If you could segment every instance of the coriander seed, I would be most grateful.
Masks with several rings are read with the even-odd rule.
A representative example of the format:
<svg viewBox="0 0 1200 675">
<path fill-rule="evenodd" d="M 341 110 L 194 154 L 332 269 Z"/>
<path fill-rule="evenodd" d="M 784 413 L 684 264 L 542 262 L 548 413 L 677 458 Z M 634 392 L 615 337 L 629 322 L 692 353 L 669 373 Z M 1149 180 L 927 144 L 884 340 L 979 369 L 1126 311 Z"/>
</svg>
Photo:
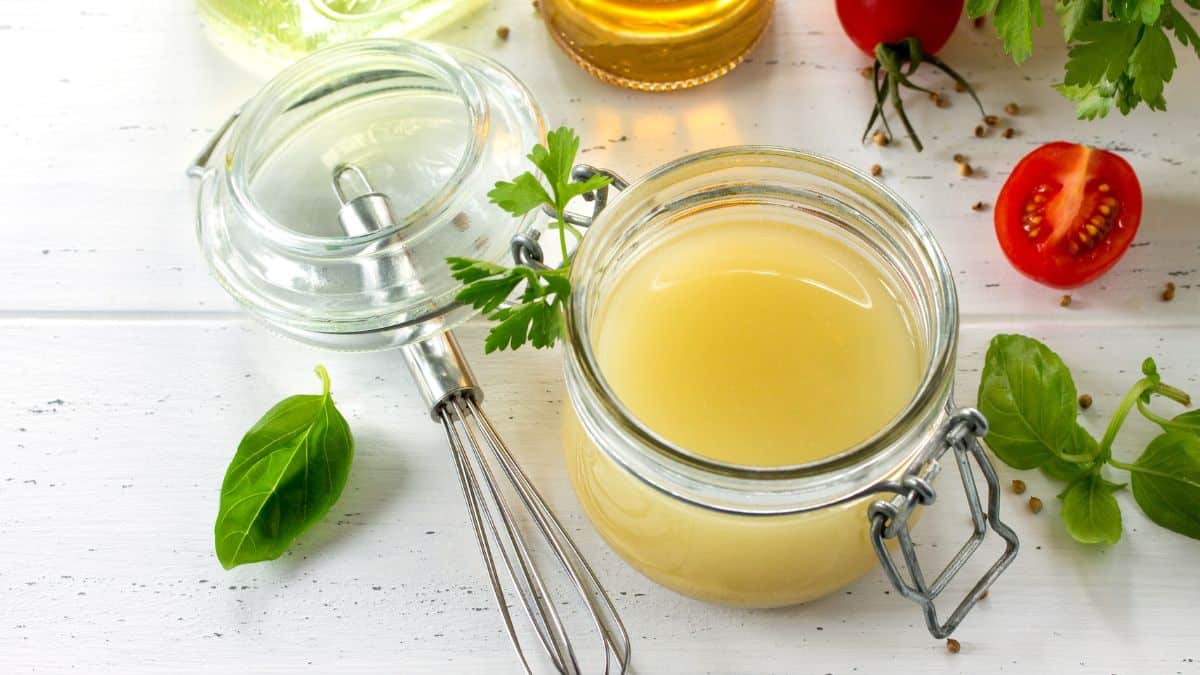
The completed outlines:
<svg viewBox="0 0 1200 675">
<path fill-rule="evenodd" d="M 870 168 L 870 174 L 873 176 L 880 176 L 882 173 L 882 169 L 881 165 L 877 164 L 873 164 Z"/>
<path fill-rule="evenodd" d="M 1028 502 L 1028 506 L 1031 512 L 1035 514 L 1040 513 L 1044 505 L 1042 500 L 1037 497 L 1030 497 Z"/>
</svg>

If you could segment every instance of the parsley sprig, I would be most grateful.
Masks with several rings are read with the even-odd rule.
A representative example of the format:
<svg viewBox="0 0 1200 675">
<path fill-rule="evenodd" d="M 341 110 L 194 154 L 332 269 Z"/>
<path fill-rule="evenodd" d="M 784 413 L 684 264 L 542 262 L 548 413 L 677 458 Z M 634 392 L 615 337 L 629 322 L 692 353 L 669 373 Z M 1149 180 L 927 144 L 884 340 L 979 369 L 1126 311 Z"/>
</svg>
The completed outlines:
<svg viewBox="0 0 1200 675">
<path fill-rule="evenodd" d="M 548 206 L 555 214 L 554 228 L 558 230 L 562 261 L 558 268 L 537 269 L 524 265 L 506 267 L 487 261 L 458 257 L 446 258 L 453 277 L 465 284 L 455 299 L 480 311 L 495 323 L 485 341 L 485 352 L 519 348 L 527 342 L 536 348 L 549 348 L 565 334 L 565 307 L 570 291 L 567 233 L 580 238 L 580 232 L 565 219 L 565 210 L 572 199 L 605 187 L 612 181 L 608 176 L 594 175 L 581 182 L 573 180 L 572 171 L 581 141 L 572 129 L 561 127 L 547 134 L 546 145 L 535 144 L 528 157 L 541 174 L 541 180 L 528 170 L 510 181 L 499 181 L 488 195 L 491 201 L 513 216 L 522 217 L 536 209 Z M 517 303 L 504 307 L 505 302 L 524 283 L 524 288 Z"/>
<path fill-rule="evenodd" d="M 1056 88 L 1067 98 L 1074 101 L 1079 119 L 1105 117 L 1114 106 L 1126 115 L 1143 102 L 1152 110 L 1165 110 L 1164 86 L 1173 76 L 1177 63 L 1169 32 L 1185 47 L 1191 47 L 1200 58 L 1200 35 L 1171 0 L 1056 0 L 1055 7 L 1065 40 L 1070 47 L 1064 80 Z M 992 14 L 997 34 L 1002 39 L 1005 49 L 1019 65 L 1032 54 L 1032 31 L 1043 23 L 1041 0 L 968 0 L 968 11 L 972 18 Z M 1192 8 L 1200 9 L 1200 0 L 1181 0 Z"/>
</svg>

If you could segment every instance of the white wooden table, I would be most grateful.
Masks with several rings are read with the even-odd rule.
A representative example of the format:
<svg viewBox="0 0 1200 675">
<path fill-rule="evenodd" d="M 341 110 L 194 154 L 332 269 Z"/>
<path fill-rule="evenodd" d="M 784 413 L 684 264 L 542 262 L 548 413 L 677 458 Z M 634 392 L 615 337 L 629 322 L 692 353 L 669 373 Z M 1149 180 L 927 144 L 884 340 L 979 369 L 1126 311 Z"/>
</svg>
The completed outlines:
<svg viewBox="0 0 1200 675">
<path fill-rule="evenodd" d="M 396 354 L 331 355 L 278 339 L 242 314 L 207 275 L 193 239 L 193 202 L 183 168 L 213 128 L 260 84 L 209 44 L 189 1 L 27 2 L 0 0 L 0 50 L 5 94 L 0 98 L 0 632 L 0 672 L 515 672 L 515 662 L 489 597 L 441 433 L 429 420 Z M 525 0 L 504 0 L 441 38 L 497 57 L 528 83 L 554 122 L 574 125 L 586 140 L 586 160 L 634 176 L 683 153 L 734 143 L 782 143 L 885 169 L 883 179 L 917 207 L 938 236 L 953 264 L 964 310 L 959 368 L 961 402 L 972 403 L 985 343 L 999 331 L 1039 336 L 1062 353 L 1096 403 L 1084 423 L 1097 432 L 1149 354 L 1170 380 L 1200 393 L 1200 148 L 1198 63 L 1181 49 L 1168 112 L 1080 124 L 1048 85 L 1062 75 L 1063 50 L 1053 25 L 1039 33 L 1035 58 L 1017 70 L 990 34 L 963 24 L 943 55 L 970 76 L 993 111 L 1011 100 L 1021 104 L 1015 139 L 972 138 L 977 116 L 962 94 L 944 111 L 919 100 L 911 108 L 929 148 L 861 146 L 858 140 L 869 99 L 861 56 L 842 35 L 829 0 L 782 0 L 770 34 L 749 63 L 712 85 L 671 95 L 641 95 L 594 83 L 557 52 Z M 533 477 L 595 563 L 631 630 L 638 673 L 876 673 L 898 668 L 935 672 L 1200 673 L 1198 543 L 1149 524 L 1123 492 L 1126 536 L 1114 547 L 1085 547 L 1070 541 L 1058 519 L 1053 487 L 1034 473 L 1018 474 L 1048 508 L 1035 517 L 1010 493 L 1003 510 L 1023 539 L 1022 554 L 957 634 L 963 646 L 955 656 L 927 636 L 916 607 L 890 593 L 881 573 L 873 573 L 841 594 L 785 611 L 743 611 L 710 606 L 666 592 L 629 569 L 603 545 L 582 516 L 565 479 L 555 428 L 563 395 L 557 352 L 480 356 L 478 325 L 462 334 L 489 395 L 487 407 Z M 1061 138 L 1119 149 L 1135 166 L 1146 192 L 1146 213 L 1138 241 L 1115 270 L 1059 308 L 1059 293 L 1024 280 L 1005 262 L 993 237 L 990 212 L 974 213 L 972 203 L 993 201 L 1009 167 L 1033 146 Z M 335 511 L 280 561 L 223 571 L 213 554 L 211 531 L 222 473 L 244 429 L 277 399 L 318 386 L 310 367 L 325 362 L 360 445 L 349 485 Z M 928 554 L 947 553 L 965 534 L 962 504 L 949 498 L 919 528 Z M 1153 430 L 1139 421 L 1121 439 L 1127 449 L 1145 442 Z M 950 158 L 964 152 L 980 171 L 962 180 Z M 1173 303 L 1158 300 L 1168 279 L 1180 289 Z M 502 23 L 513 30 L 506 44 L 493 36 Z"/>
</svg>

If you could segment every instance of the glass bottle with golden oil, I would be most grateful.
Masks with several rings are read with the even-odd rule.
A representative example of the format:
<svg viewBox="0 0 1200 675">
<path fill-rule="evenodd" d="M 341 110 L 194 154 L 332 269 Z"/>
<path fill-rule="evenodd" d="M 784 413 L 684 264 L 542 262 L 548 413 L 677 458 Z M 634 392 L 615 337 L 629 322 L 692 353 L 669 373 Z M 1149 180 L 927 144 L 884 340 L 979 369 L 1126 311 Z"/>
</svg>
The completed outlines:
<svg viewBox="0 0 1200 675">
<path fill-rule="evenodd" d="M 562 48 L 588 72 L 606 82 L 641 90 L 666 91 L 699 85 L 721 76 L 740 63 L 761 37 L 771 17 L 775 0 L 540 0 L 539 5 L 550 32 Z"/>
</svg>

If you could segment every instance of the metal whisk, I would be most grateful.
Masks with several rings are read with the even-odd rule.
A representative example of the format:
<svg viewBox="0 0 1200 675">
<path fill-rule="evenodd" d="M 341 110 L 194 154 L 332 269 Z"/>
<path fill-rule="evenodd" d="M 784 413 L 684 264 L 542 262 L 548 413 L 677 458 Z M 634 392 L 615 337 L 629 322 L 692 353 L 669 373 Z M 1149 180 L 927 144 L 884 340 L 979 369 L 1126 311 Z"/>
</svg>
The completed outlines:
<svg viewBox="0 0 1200 675">
<path fill-rule="evenodd" d="M 527 674 L 537 666 L 528 658 L 506 597 L 516 595 L 538 642 L 556 671 L 565 675 L 580 675 L 586 672 L 625 673 L 630 659 L 630 640 L 612 601 L 581 553 L 518 464 L 481 407 L 483 394 L 453 335 L 448 332 L 400 348 L 434 420 L 444 427 L 476 538 L 509 637 Z M 333 171 L 333 188 L 342 206 L 338 216 L 344 231 L 352 235 L 375 231 L 395 222 L 387 196 L 373 190 L 361 168 L 343 164 Z M 603 651 L 603 670 L 585 671 L 566 622 L 543 571 L 552 568 L 565 578 L 583 606 L 596 647 Z M 354 176 L 361 183 L 359 196 L 347 199 L 342 178 Z M 412 265 L 402 254 L 389 259 L 403 275 Z M 520 526 L 522 521 L 530 521 L 538 537 L 526 537 Z M 540 560 L 531 542 L 550 553 L 554 561 Z"/>
</svg>

